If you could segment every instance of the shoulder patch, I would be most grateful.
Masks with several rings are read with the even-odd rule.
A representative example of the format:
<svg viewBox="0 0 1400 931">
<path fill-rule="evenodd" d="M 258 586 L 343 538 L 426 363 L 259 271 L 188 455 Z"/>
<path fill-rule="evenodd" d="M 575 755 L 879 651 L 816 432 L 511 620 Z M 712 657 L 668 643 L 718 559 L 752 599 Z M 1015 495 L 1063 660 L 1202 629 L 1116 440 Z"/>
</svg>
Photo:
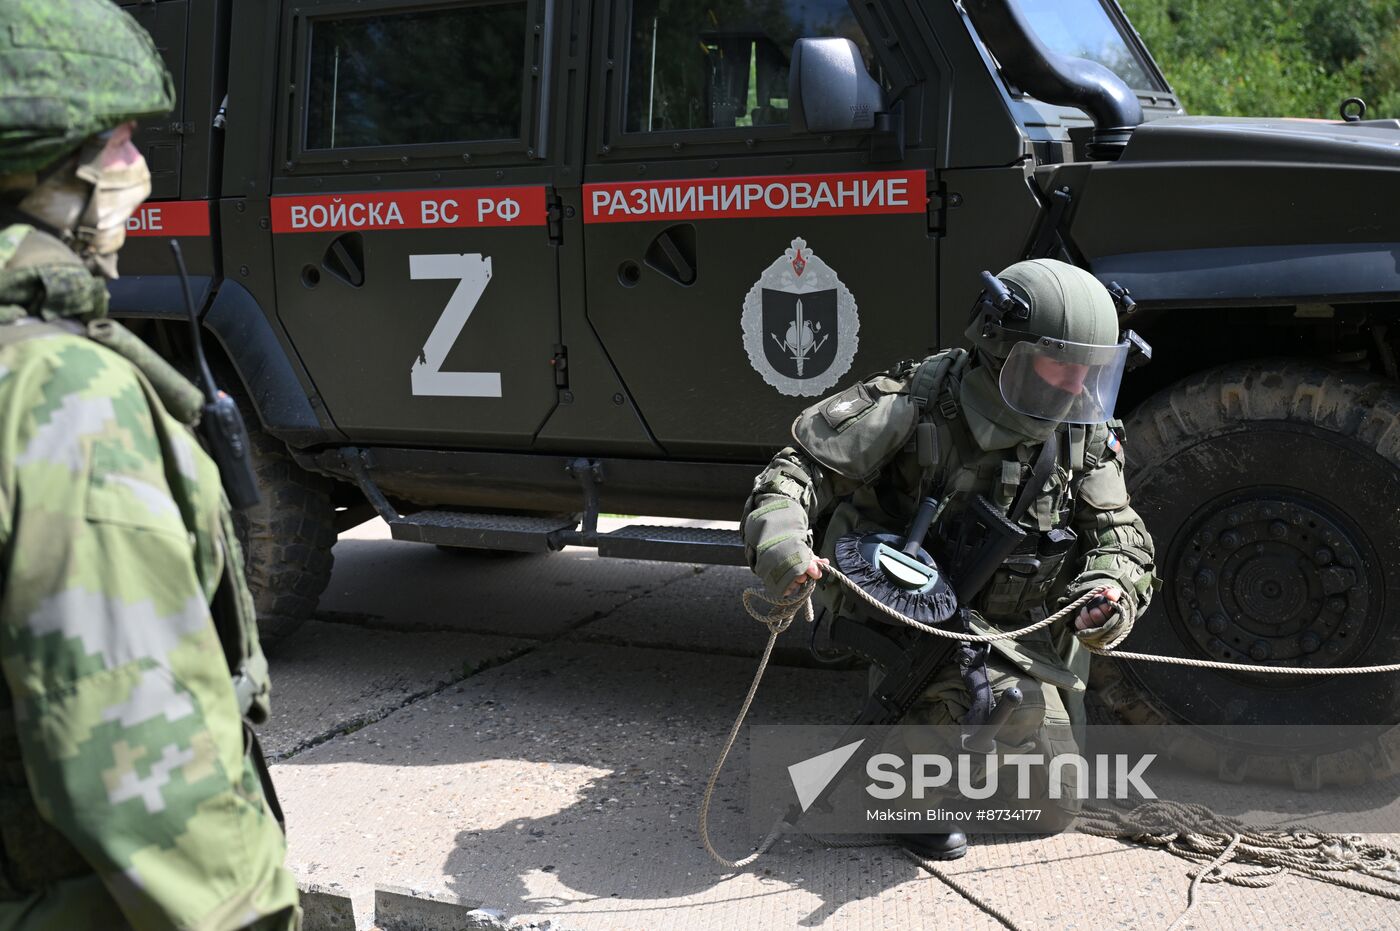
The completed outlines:
<svg viewBox="0 0 1400 931">
<path fill-rule="evenodd" d="M 821 403 L 821 415 L 833 430 L 839 430 L 843 423 L 862 414 L 876 403 L 870 395 L 863 383 L 858 383 Z"/>
<path fill-rule="evenodd" d="M 793 424 L 792 433 L 797 445 L 819 464 L 841 476 L 861 482 L 871 481 L 884 465 L 908 443 L 915 431 L 917 411 L 898 382 L 889 382 L 890 391 L 882 390 L 882 382 L 889 381 L 882 377 L 868 383 L 859 383 L 803 411 Z"/>
<path fill-rule="evenodd" d="M 1104 458 L 1123 458 L 1123 449 L 1121 440 L 1116 431 L 1110 428 L 1108 431 L 1108 436 L 1105 445 L 1105 454 Z"/>
</svg>

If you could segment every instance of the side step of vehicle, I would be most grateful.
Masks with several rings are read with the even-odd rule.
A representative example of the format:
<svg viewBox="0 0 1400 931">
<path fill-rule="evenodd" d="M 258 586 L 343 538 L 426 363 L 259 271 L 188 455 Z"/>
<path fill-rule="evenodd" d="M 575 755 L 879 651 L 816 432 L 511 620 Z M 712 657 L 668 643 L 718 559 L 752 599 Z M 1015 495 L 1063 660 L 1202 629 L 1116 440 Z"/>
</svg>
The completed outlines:
<svg viewBox="0 0 1400 931">
<path fill-rule="evenodd" d="M 544 552 L 570 546 L 596 547 L 601 557 L 745 566 L 740 533 L 730 529 L 644 524 L 629 525 L 610 532 L 599 532 L 601 464 L 587 459 L 570 460 L 566 471 L 580 482 L 584 507 L 580 521 L 573 516 L 537 516 L 488 514 L 441 510 L 426 510 L 402 515 L 375 484 L 366 467 L 367 451 L 347 448 L 346 463 L 365 497 L 387 523 L 394 539 L 456 547 L 531 552 Z"/>
<path fill-rule="evenodd" d="M 394 539 L 451 546 L 529 552 L 548 552 L 551 548 L 551 535 L 573 530 L 577 523 L 569 517 L 541 517 L 468 513 L 448 511 L 429 510 L 399 517 L 388 522 Z"/>
<path fill-rule="evenodd" d="M 596 534 L 599 556 L 608 557 L 744 566 L 745 562 L 741 537 L 737 531 L 729 529 L 638 524 L 627 526 L 611 532 Z"/>
<path fill-rule="evenodd" d="M 726 529 L 642 524 L 630 525 L 607 533 L 575 529 L 578 523 L 567 517 L 560 518 L 470 513 L 428 510 L 388 521 L 394 539 L 448 546 L 544 553 L 567 545 L 596 547 L 602 557 L 744 566 L 742 541 L 737 531 Z"/>
</svg>

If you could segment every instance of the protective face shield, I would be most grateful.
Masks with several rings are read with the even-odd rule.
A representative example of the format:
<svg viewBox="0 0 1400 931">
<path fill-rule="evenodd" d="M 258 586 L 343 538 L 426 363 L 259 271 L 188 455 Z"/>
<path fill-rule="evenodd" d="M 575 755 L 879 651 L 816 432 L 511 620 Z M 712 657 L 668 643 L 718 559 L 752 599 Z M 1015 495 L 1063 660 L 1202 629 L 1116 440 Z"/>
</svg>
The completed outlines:
<svg viewBox="0 0 1400 931">
<path fill-rule="evenodd" d="M 1070 342 L 1043 336 L 1038 340 L 1017 342 L 1011 349 L 1000 370 L 999 385 L 1003 400 L 1014 411 L 1034 418 L 1065 423 L 1094 424 L 1111 419 L 1132 345 L 1128 338 L 1115 345 L 1095 345 Z"/>
</svg>

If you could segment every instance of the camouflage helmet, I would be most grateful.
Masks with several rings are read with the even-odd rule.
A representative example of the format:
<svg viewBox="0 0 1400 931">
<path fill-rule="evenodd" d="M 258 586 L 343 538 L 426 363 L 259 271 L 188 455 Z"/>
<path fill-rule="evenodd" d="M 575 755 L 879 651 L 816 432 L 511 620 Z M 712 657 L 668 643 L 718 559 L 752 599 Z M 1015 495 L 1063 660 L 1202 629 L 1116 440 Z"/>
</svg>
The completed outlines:
<svg viewBox="0 0 1400 931">
<path fill-rule="evenodd" d="M 109 0 L 5 0 L 0 3 L 0 145 L 0 175 L 37 171 L 79 147 L 87 139 L 130 120 L 167 113 L 174 104 L 174 84 L 149 35 L 128 15 Z"/>
<path fill-rule="evenodd" d="M 1053 258 L 1016 262 L 995 276 L 1010 293 L 1016 306 L 1008 312 L 989 303 L 985 291 L 965 334 L 980 351 L 997 360 L 1005 359 L 1017 342 L 1049 338 L 1082 345 L 1112 345 L 1120 342 L 1117 309 L 1110 293 L 1091 273 Z"/>
</svg>

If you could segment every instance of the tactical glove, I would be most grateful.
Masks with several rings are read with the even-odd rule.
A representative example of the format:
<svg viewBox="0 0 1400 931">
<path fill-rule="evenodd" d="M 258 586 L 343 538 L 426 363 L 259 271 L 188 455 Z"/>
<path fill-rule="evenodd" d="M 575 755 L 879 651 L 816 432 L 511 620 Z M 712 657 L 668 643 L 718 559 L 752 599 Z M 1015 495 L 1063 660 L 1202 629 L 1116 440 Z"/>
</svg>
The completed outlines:
<svg viewBox="0 0 1400 931">
<path fill-rule="evenodd" d="M 766 549 L 759 550 L 753 569 L 755 573 L 763 582 L 767 593 L 774 597 L 782 597 L 788 588 L 811 564 L 815 555 L 804 535 L 780 539 Z"/>
<path fill-rule="evenodd" d="M 1068 622 L 1075 631 L 1075 636 L 1087 646 L 1102 649 L 1110 649 L 1128 636 L 1132 626 L 1128 615 L 1119 604 L 1134 597 L 1132 590 L 1125 592 L 1117 585 L 1099 579 L 1083 582 L 1077 581 L 1066 594 L 1062 604 L 1070 604 L 1087 593 L 1108 587 L 1118 589 L 1120 593 L 1118 606 L 1111 601 L 1101 602 L 1092 599 L 1068 618 Z M 1101 625 L 1077 629 L 1077 623 L 1081 612 L 1097 605 L 1112 608 L 1112 613 Z"/>
</svg>

